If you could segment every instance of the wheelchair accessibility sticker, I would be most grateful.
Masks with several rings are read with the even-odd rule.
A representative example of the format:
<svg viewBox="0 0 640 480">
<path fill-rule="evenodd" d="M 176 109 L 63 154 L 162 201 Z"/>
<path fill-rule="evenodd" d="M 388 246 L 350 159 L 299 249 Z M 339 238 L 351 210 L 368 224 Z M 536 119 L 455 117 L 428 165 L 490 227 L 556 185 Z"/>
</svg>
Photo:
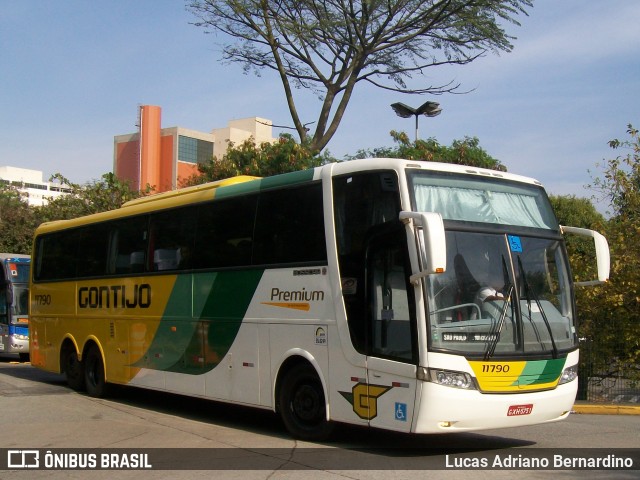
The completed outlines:
<svg viewBox="0 0 640 480">
<path fill-rule="evenodd" d="M 406 422 L 407 420 L 407 404 L 403 403 L 396 402 L 395 405 L 395 418 L 396 420 Z"/>
<path fill-rule="evenodd" d="M 519 236 L 511 235 L 509 235 L 508 238 L 511 251 L 517 253 L 522 253 L 523 249 L 521 239 Z"/>
</svg>

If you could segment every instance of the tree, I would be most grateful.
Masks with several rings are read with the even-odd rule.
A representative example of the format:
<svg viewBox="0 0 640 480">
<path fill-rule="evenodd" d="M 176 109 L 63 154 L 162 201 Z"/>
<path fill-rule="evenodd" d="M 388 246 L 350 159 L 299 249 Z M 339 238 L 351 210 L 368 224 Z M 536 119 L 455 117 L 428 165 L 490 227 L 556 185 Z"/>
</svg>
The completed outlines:
<svg viewBox="0 0 640 480">
<path fill-rule="evenodd" d="M 608 144 L 615 150 L 626 149 L 628 153 L 606 161 L 602 166 L 602 177 L 595 177 L 592 187 L 608 198 L 614 214 L 606 224 L 605 233 L 610 245 L 612 262 L 609 282 L 604 286 L 594 289 L 578 290 L 577 295 L 578 306 L 584 320 L 580 331 L 581 335 L 591 339 L 594 350 L 592 354 L 607 360 L 598 373 L 602 376 L 616 377 L 623 372 L 626 377 L 640 380 L 640 293 L 640 208 L 640 138 L 636 129 L 630 124 L 627 131 L 631 139 L 623 141 L 613 140 Z"/>
<path fill-rule="evenodd" d="M 19 191 L 12 187 L 2 184 L 0 187 L 0 251 L 8 253 L 30 254 L 33 234 L 35 227 L 35 219 L 32 210 Z"/>
<path fill-rule="evenodd" d="M 310 151 L 321 151 L 336 132 L 357 84 L 367 82 L 377 87 L 401 93 L 422 94 L 438 94 L 457 91 L 460 85 L 450 83 L 412 88 L 407 82 L 431 67 L 467 64 L 488 52 L 512 51 L 511 37 L 505 32 L 502 23 L 519 24 L 515 18 L 533 4 L 530 0 L 334 0 L 328 1 L 306 0 L 190 0 L 187 7 L 199 20 L 193 24 L 211 32 L 221 32 L 231 40 L 223 47 L 223 61 L 241 63 L 246 72 L 265 69 L 277 72 L 282 83 L 291 118 L 302 143 L 308 144 Z M 294 88 L 310 89 L 322 100 L 315 128 L 310 140 L 306 125 L 302 120 L 294 96 Z"/>
<path fill-rule="evenodd" d="M 152 192 L 149 186 L 142 192 L 132 190 L 128 184 L 121 181 L 111 172 L 103 175 L 101 181 L 94 181 L 85 185 L 74 184 L 59 173 L 52 176 L 51 181 L 56 180 L 70 189 L 70 194 L 54 198 L 45 205 L 37 209 L 36 213 L 39 223 L 56 220 L 76 218 L 82 216 L 118 208 L 127 201 Z"/>
<path fill-rule="evenodd" d="M 574 195 L 556 196 L 550 195 L 550 201 L 560 225 L 579 227 L 604 232 L 606 222 L 604 216 L 598 212 L 589 199 L 585 198 L 578 198 Z M 567 248 L 573 272 L 574 279 L 578 281 L 590 281 L 597 277 L 595 261 L 595 247 L 592 239 L 574 235 L 565 236 Z M 578 290 L 580 295 L 583 290 Z"/>
<path fill-rule="evenodd" d="M 237 146 L 231 143 L 225 155 L 220 159 L 213 157 L 210 162 L 198 165 L 199 174 L 195 175 L 183 182 L 183 187 L 227 178 L 239 175 L 246 175 L 264 177 L 316 167 L 334 160 L 327 154 L 315 155 L 305 146 L 297 143 L 291 136 L 285 134 L 280 137 L 278 141 L 274 143 L 266 142 L 256 145 L 252 138 Z"/>
<path fill-rule="evenodd" d="M 638 223 L 640 212 L 640 138 L 638 130 L 630 124 L 627 127 L 627 134 L 632 138 L 623 141 L 616 139 L 610 141 L 609 146 L 615 150 L 623 149 L 627 150 L 627 154 L 607 161 L 602 165 L 597 166 L 604 168 L 603 177 L 596 177 L 591 187 L 608 199 L 614 215 L 619 221 L 632 222 Z"/>
<path fill-rule="evenodd" d="M 498 160 L 492 157 L 483 149 L 479 145 L 479 139 L 475 137 L 466 137 L 462 140 L 454 140 L 451 146 L 441 145 L 433 138 L 411 142 L 407 134 L 403 132 L 392 131 L 391 136 L 398 146 L 394 148 L 385 147 L 381 148 L 361 150 L 348 159 L 375 157 L 380 158 L 400 158 L 413 160 L 432 161 L 479 167 L 502 171 L 506 171 L 506 167 Z"/>
</svg>

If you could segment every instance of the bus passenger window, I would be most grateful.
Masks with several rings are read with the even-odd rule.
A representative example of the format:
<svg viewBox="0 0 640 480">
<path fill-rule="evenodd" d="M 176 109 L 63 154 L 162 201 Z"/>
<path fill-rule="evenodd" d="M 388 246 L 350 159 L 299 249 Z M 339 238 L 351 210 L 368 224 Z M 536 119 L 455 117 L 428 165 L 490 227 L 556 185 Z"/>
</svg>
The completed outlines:
<svg viewBox="0 0 640 480">
<path fill-rule="evenodd" d="M 199 207 L 193 261 L 193 268 L 199 269 L 244 266 L 251 264 L 251 252 L 253 237 L 253 230 L 257 200 L 257 195 L 233 198 L 207 203 Z"/>
<path fill-rule="evenodd" d="M 192 268 L 185 261 L 181 262 L 181 248 L 192 248 L 195 240 L 196 220 L 197 210 L 192 206 L 151 215 L 150 222 L 149 256 L 152 260 L 149 269 L 155 271 L 162 271 L 175 270 L 179 268 Z"/>
<path fill-rule="evenodd" d="M 115 274 L 123 274 L 140 273 L 144 272 L 145 248 L 146 243 L 148 216 L 131 218 L 120 220 L 114 223 L 111 228 L 111 244 L 110 259 L 108 269 L 108 273 Z"/>
<path fill-rule="evenodd" d="M 318 183 L 301 187 L 270 191 L 260 193 L 256 223 L 256 233 L 253 264 L 270 264 L 322 262 L 326 261 L 326 250 L 321 185 Z"/>
<path fill-rule="evenodd" d="M 98 224 L 88 226 L 79 232 L 78 239 L 78 258 L 83 259 L 77 263 L 77 276 L 82 277 L 90 277 L 101 276 L 107 273 L 106 262 L 109 246 L 109 228 L 103 224 Z"/>
</svg>

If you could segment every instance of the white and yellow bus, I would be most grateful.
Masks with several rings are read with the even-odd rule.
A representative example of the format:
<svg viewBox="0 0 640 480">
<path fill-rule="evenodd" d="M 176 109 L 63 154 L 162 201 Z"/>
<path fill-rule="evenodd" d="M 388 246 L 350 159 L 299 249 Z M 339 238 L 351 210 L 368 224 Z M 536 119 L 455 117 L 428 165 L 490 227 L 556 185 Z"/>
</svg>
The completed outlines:
<svg viewBox="0 0 640 480">
<path fill-rule="evenodd" d="M 337 422 L 419 433 L 464 431 L 552 422 L 568 416 L 577 392 L 578 343 L 572 281 L 563 239 L 563 229 L 595 238 L 599 281 L 607 279 L 609 256 L 606 240 L 594 231 L 559 227 L 542 186 L 535 180 L 506 173 L 454 165 L 386 159 L 366 159 L 325 165 L 311 170 L 265 178 L 240 177 L 134 200 L 117 210 L 39 226 L 34 240 L 31 294 L 31 362 L 40 369 L 65 373 L 70 387 L 102 397 L 110 384 L 131 385 L 278 411 L 292 436 L 310 440 L 325 438 Z"/>
</svg>

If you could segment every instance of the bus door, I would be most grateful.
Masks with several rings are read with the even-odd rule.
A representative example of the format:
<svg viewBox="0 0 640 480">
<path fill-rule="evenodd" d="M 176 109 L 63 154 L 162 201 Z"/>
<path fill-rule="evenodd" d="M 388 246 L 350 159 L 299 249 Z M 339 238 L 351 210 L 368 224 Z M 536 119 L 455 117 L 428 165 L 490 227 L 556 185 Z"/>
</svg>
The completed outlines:
<svg viewBox="0 0 640 480">
<path fill-rule="evenodd" d="M 410 272 L 405 232 L 403 227 L 396 224 L 391 230 L 371 237 L 368 246 L 366 260 L 367 271 L 366 275 L 368 312 L 367 345 L 367 369 L 369 422 L 371 426 L 410 432 L 416 393 L 417 338 L 415 305 L 413 290 L 409 283 Z"/>
</svg>

